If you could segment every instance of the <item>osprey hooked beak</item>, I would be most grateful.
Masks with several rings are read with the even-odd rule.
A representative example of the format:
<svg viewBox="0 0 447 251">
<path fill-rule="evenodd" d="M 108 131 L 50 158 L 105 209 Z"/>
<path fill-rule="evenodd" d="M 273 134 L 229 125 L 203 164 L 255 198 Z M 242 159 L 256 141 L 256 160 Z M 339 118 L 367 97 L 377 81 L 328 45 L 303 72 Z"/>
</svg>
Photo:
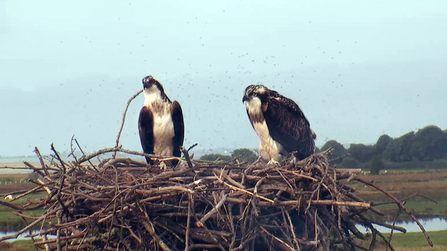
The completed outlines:
<svg viewBox="0 0 447 251">
<path fill-rule="evenodd" d="M 246 100 L 247 101 L 251 100 L 251 97 L 244 95 L 242 101 L 243 104 Z"/>
<path fill-rule="evenodd" d="M 142 79 L 143 87 L 145 89 L 150 88 L 150 87 L 158 82 L 153 76 L 146 76 L 146 77 Z"/>
</svg>

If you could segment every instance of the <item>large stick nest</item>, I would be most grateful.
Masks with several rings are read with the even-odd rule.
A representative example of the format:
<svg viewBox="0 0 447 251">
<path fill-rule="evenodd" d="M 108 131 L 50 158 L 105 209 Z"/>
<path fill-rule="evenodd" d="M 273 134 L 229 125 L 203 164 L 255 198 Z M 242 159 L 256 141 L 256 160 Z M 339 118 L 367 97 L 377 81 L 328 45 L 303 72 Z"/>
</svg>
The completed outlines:
<svg viewBox="0 0 447 251">
<path fill-rule="evenodd" d="M 40 200 L 30 202 L 22 208 L 3 202 L 17 210 L 27 223 L 26 227 L 13 236 L 6 236 L 1 240 L 15 237 L 40 225 L 38 233 L 29 233 L 33 237 L 43 237 L 34 239 L 35 246 L 57 250 L 261 250 L 373 250 L 379 237 L 393 249 L 386 238 L 374 227 L 378 224 L 401 231 L 405 229 L 370 220 L 365 213 L 370 211 L 381 216 L 380 211 L 358 197 L 346 181 L 358 181 L 382 191 L 380 188 L 353 175 L 339 173 L 328 164 L 327 152 L 313 155 L 306 159 L 298 162 L 286 160 L 279 164 L 268 165 L 260 162 L 248 163 L 190 160 L 187 150 L 183 150 L 185 157 L 176 168 L 159 165 L 152 166 L 129 158 L 108 158 L 96 165 L 89 161 L 93 158 L 110 151 L 132 152 L 120 148 L 106 149 L 70 162 L 63 161 L 53 146 L 54 154 L 48 165 L 36 150 L 41 161 L 40 168 L 25 162 L 28 167 L 42 176 L 40 180 L 35 181 L 38 186 L 30 191 L 14 193 L 17 198 L 33 193 L 47 191 L 48 196 Z M 370 244 L 366 249 L 358 244 L 355 239 L 364 239 L 364 235 L 357 228 L 360 224 L 371 230 Z M 45 213 L 37 217 L 26 216 L 22 211 L 43 208 Z M 400 201 L 383 191 L 400 209 L 409 213 Z"/>
</svg>

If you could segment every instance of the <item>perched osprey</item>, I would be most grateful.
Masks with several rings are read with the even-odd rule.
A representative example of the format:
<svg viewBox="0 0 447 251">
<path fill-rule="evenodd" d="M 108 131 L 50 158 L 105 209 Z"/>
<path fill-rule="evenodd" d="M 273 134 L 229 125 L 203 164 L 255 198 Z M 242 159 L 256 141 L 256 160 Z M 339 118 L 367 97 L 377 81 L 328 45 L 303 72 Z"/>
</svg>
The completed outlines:
<svg viewBox="0 0 447 251">
<path fill-rule="evenodd" d="M 299 107 L 294 101 L 283 96 L 277 92 L 269 89 L 262 85 L 249 85 L 245 90 L 244 95 L 242 100 L 245 104 L 248 116 L 253 127 L 260 139 L 260 146 L 259 151 L 262 158 L 269 161 L 278 161 L 280 152 L 283 155 L 294 152 L 295 157 L 301 160 L 313 154 L 315 149 L 315 141 L 316 135 L 311 129 L 308 121 Z"/>
<path fill-rule="evenodd" d="M 148 76 L 142 79 L 143 86 L 144 104 L 140 112 L 138 124 L 141 143 L 144 153 L 155 154 L 163 156 L 173 156 L 180 157 L 181 153 L 180 148 L 183 144 L 184 138 L 184 124 L 182 110 L 180 105 L 177 101 L 171 102 L 165 93 L 163 87 L 160 82 L 151 76 Z M 148 163 L 153 164 L 149 157 L 145 157 Z M 179 162 L 175 160 L 171 162 L 174 166 Z"/>
</svg>

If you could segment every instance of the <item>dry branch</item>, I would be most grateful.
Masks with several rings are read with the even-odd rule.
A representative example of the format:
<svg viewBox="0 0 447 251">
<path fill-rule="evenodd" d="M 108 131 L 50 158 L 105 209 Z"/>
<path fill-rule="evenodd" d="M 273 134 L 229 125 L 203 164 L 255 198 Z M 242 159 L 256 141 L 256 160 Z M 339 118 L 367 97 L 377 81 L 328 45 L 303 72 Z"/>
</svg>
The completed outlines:
<svg viewBox="0 0 447 251">
<path fill-rule="evenodd" d="M 127 101 L 125 109 L 123 113 L 122 122 L 119 129 L 116 141 L 116 143 L 115 147 L 118 148 L 119 146 L 119 142 L 120 138 L 124 125 L 127 112 L 128 108 L 130 104 L 137 96 L 143 92 L 143 89 L 142 89 L 135 94 Z M 116 151 L 113 156 L 115 159 L 116 155 Z"/>
</svg>

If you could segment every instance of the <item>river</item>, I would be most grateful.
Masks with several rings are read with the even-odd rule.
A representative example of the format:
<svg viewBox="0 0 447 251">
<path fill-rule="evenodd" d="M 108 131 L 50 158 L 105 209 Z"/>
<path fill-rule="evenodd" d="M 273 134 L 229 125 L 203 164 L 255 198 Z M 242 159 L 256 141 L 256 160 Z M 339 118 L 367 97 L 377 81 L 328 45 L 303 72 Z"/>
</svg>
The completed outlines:
<svg viewBox="0 0 447 251">
<path fill-rule="evenodd" d="M 432 231 L 447 230 L 447 220 L 443 218 L 432 218 L 430 219 L 420 219 L 419 221 L 425 229 L 427 231 Z M 421 232 L 421 230 L 417 224 L 413 221 L 407 221 L 403 222 L 396 222 L 395 226 L 399 226 L 404 228 L 409 232 Z M 375 225 L 376 229 L 383 233 L 389 233 L 391 230 L 388 228 L 383 227 Z M 366 228 L 362 226 L 357 226 L 359 230 L 363 232 L 367 232 Z M 389 224 L 393 224 L 393 222 L 385 222 Z M 400 232 L 395 230 L 394 232 Z"/>
</svg>

